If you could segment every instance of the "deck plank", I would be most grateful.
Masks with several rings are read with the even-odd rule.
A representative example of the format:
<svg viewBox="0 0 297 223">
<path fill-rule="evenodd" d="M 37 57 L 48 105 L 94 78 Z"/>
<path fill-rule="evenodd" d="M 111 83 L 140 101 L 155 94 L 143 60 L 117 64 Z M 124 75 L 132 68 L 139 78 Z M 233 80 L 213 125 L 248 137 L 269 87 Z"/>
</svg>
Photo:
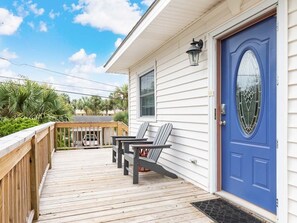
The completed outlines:
<svg viewBox="0 0 297 223">
<path fill-rule="evenodd" d="M 133 222 L 138 223 L 151 222 L 193 222 L 202 223 L 213 222 L 190 204 L 192 202 L 214 198 L 214 196 L 182 179 L 171 179 L 152 172 L 140 174 L 139 185 L 132 185 L 132 176 L 124 176 L 121 169 L 116 168 L 115 164 L 111 163 L 111 149 L 97 149 L 95 150 L 83 150 L 59 151 L 54 154 L 52 168 L 49 172 L 40 199 L 40 216 L 38 222 L 42 223 L 59 222 L 100 222 L 127 223 Z"/>
</svg>

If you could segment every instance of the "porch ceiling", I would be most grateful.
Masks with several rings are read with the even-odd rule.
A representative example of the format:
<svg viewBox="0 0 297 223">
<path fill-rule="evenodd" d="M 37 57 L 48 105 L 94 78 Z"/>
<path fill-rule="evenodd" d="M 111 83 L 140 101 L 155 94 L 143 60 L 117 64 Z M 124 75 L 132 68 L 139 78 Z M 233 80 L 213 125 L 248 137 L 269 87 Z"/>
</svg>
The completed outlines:
<svg viewBox="0 0 297 223">
<path fill-rule="evenodd" d="M 183 30 L 193 22 L 198 19 L 221 0 L 193 0 L 189 1 L 179 0 L 156 0 L 147 12 L 130 32 L 122 43 L 104 66 L 109 73 L 128 73 L 128 68 L 158 49 L 170 39 Z"/>
</svg>

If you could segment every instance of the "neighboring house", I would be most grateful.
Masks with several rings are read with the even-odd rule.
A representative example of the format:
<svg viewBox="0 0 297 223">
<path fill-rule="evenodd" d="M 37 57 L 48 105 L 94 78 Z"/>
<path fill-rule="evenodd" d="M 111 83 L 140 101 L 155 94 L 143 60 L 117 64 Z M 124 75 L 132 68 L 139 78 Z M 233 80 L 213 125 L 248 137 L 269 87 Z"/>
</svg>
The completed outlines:
<svg viewBox="0 0 297 223">
<path fill-rule="evenodd" d="M 99 128 L 91 128 L 86 127 L 82 128 L 73 128 L 72 130 L 73 146 L 80 147 L 81 147 L 85 146 L 83 142 L 84 142 L 84 138 L 94 135 L 96 140 L 96 144 L 100 147 L 107 145 L 111 145 L 111 135 L 115 135 L 114 130 L 113 128 L 103 128 L 105 129 Z M 86 115 L 82 116 L 78 115 L 73 117 L 73 122 L 91 123 L 93 122 L 97 123 L 104 122 L 110 122 L 114 119 L 110 116 L 90 116 Z"/>
<path fill-rule="evenodd" d="M 74 116 L 73 119 L 74 122 L 109 122 L 113 121 L 113 117 L 109 116 L 93 116 L 89 115 L 87 116 Z"/>
<path fill-rule="evenodd" d="M 112 116 L 116 113 L 121 111 L 119 110 L 108 110 L 106 115 L 106 111 L 100 111 L 100 115 L 104 116 L 108 115 L 106 116 Z M 85 111 L 83 110 L 76 109 L 75 111 L 75 115 L 78 116 L 83 116 L 87 115 Z"/>
<path fill-rule="evenodd" d="M 76 109 L 75 111 L 75 115 L 78 116 L 78 115 L 81 116 L 86 115 L 86 112 L 83 110 Z"/>
<path fill-rule="evenodd" d="M 156 0 L 105 65 L 107 72 L 124 73 L 129 75 L 129 122 L 130 134 L 135 134 L 142 121 L 150 121 L 148 136 L 153 137 L 161 123 L 170 122 L 175 126 L 168 143 L 173 145 L 171 150 L 163 150 L 159 162 L 167 168 L 181 177 L 212 193 L 215 192 L 273 221 L 293 223 L 297 222 L 297 0 L 193 0 L 189 1 L 177 0 Z M 187 53 L 192 39 L 204 41 L 198 66 L 190 66 Z"/>
<path fill-rule="evenodd" d="M 107 114 L 108 116 L 112 116 L 118 112 L 121 112 L 121 110 L 116 109 L 114 110 L 108 110 Z M 106 111 L 100 111 L 101 116 L 102 115 L 106 115 Z"/>
</svg>

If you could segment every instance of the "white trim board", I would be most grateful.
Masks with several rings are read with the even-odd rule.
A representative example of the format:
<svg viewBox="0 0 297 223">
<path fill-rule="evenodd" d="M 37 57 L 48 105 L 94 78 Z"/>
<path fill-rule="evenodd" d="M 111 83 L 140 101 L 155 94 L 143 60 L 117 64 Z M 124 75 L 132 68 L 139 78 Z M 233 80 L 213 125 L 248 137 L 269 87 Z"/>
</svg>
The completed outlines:
<svg viewBox="0 0 297 223">
<path fill-rule="evenodd" d="M 278 80 L 277 93 L 277 103 L 282 100 L 282 106 L 277 106 L 277 138 L 280 149 L 277 149 L 277 183 L 277 190 L 276 194 L 278 199 L 277 216 L 277 222 L 287 222 L 287 215 L 288 211 L 287 202 L 287 169 L 286 165 L 287 157 L 286 144 L 287 146 L 287 115 L 288 111 L 287 104 L 287 75 L 278 75 L 287 70 L 288 59 L 287 54 L 287 2 L 285 1 L 267 0 L 260 3 L 251 9 L 239 15 L 234 17 L 225 23 L 223 25 L 208 33 L 208 59 L 209 74 L 213 74 L 209 76 L 209 124 L 209 134 L 210 150 L 209 157 L 210 163 L 209 170 L 209 191 L 212 193 L 217 192 L 217 140 L 217 133 L 216 120 L 214 120 L 214 111 L 216 108 L 217 101 L 216 94 L 217 89 L 216 88 L 217 82 L 216 78 L 217 70 L 217 51 L 216 47 L 217 41 L 221 36 L 254 19 L 255 18 L 264 14 L 268 11 L 277 6 L 277 21 L 278 27 L 277 34 L 277 76 Z"/>
<path fill-rule="evenodd" d="M 277 88 L 277 102 L 281 102 L 281 106 L 277 106 L 277 138 L 278 142 L 277 155 L 277 191 L 278 203 L 277 216 L 279 222 L 288 222 L 288 186 L 287 147 L 288 104 L 288 6 L 287 0 L 285 1 L 279 1 L 277 9 L 277 73 L 277 79 L 278 83 Z"/>
<path fill-rule="evenodd" d="M 137 109 L 136 107 L 137 116 L 136 120 L 140 122 L 156 122 L 157 120 L 157 79 L 157 63 L 154 59 L 154 64 L 149 66 L 143 71 L 141 71 L 138 75 L 137 73 L 136 88 L 137 88 L 136 90 L 137 104 L 136 102 Z M 155 115 L 153 116 L 140 116 L 140 78 L 148 73 L 152 71 L 154 72 L 154 95 L 155 111 Z"/>
</svg>

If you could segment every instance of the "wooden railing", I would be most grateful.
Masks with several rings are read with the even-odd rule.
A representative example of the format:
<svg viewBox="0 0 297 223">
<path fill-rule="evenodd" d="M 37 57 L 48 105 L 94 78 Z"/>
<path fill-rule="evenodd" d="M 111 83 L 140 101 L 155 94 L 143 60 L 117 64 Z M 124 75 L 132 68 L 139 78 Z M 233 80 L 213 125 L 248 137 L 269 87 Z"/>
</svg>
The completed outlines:
<svg viewBox="0 0 297 223">
<path fill-rule="evenodd" d="M 54 133 L 54 123 L 48 123 L 43 125 L 32 128 L 4 137 L 0 139 L 0 222 L 16 222 L 14 223 L 32 222 L 33 218 L 37 220 L 39 213 L 39 199 L 47 171 L 51 166 L 51 157 L 54 149 L 53 145 Z"/>
<path fill-rule="evenodd" d="M 84 123 L 54 123 L 52 122 L 18 132 L 2 138 L 0 138 L 0 222 L 6 223 L 11 222 L 16 223 L 31 222 L 39 216 L 39 199 L 48 169 L 50 169 L 52 164 L 52 156 L 55 149 L 68 148 L 80 148 L 89 146 L 80 146 L 81 141 L 87 134 L 91 135 L 93 134 L 97 137 L 98 146 L 90 145 L 93 147 L 101 147 L 110 146 L 111 143 L 110 138 L 111 135 L 126 135 L 128 132 L 128 127 L 124 124 L 120 122 Z"/>
<path fill-rule="evenodd" d="M 60 123 L 56 123 L 56 139 L 55 144 L 57 149 L 82 148 L 88 148 L 90 147 L 95 148 L 110 147 L 112 143 L 111 136 L 116 135 L 127 135 L 128 131 L 128 126 L 121 122 L 97 122 L 99 123 L 93 122 L 88 123 L 80 122 L 64 122 Z"/>
</svg>

